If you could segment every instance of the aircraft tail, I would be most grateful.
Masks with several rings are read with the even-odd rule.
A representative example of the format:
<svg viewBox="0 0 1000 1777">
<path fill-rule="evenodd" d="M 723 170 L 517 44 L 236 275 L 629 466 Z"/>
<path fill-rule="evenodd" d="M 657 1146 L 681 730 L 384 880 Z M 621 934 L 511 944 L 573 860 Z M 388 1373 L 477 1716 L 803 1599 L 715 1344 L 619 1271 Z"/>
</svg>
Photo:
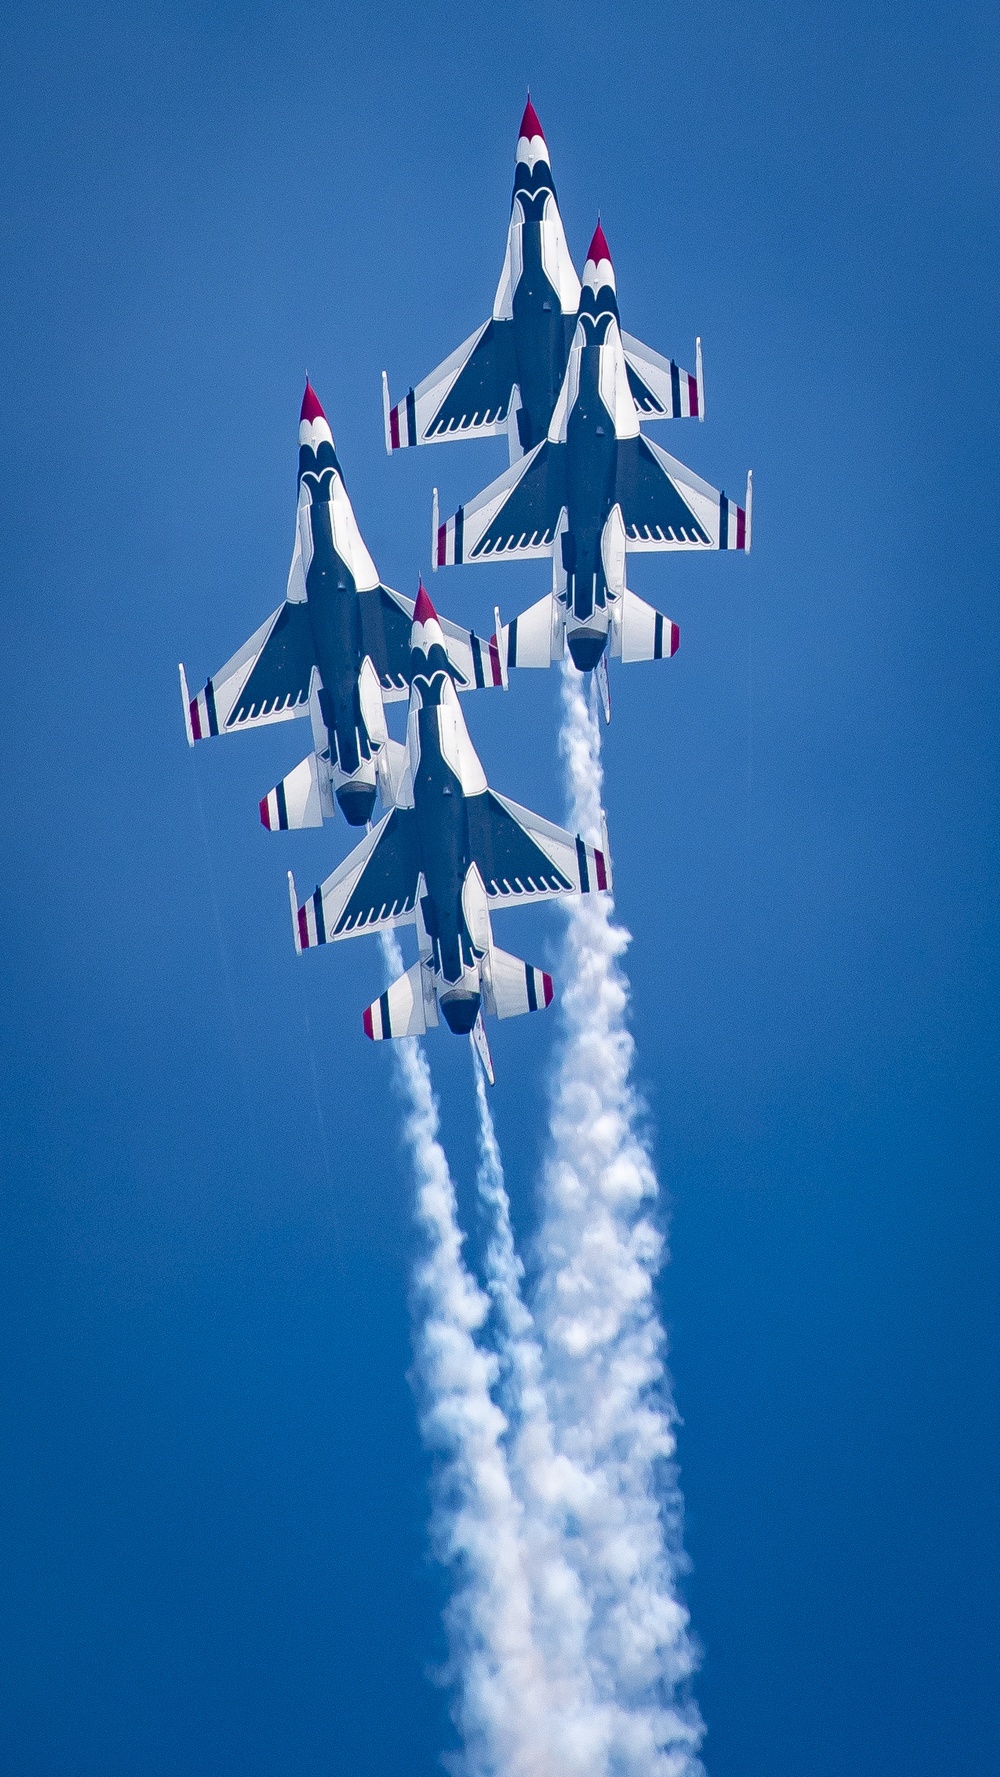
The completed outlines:
<svg viewBox="0 0 1000 1777">
<path fill-rule="evenodd" d="M 552 977 L 515 956 L 494 946 L 491 950 L 489 964 L 489 979 L 484 982 L 487 1011 L 501 1019 L 517 1016 L 545 1008 L 550 1004 L 553 996 Z"/>
<path fill-rule="evenodd" d="M 419 1036 L 438 1024 L 437 1006 L 430 971 L 419 960 L 394 981 L 363 1013 L 363 1022 L 366 1035 L 374 1041 L 411 1036 Z"/>
<path fill-rule="evenodd" d="M 679 647 L 679 630 L 678 626 L 626 588 L 612 606 L 612 653 L 626 663 L 670 658 Z"/>
<path fill-rule="evenodd" d="M 548 668 L 554 660 L 561 659 L 564 651 L 564 637 L 557 604 L 551 593 L 547 593 L 543 598 L 506 624 L 499 625 L 490 641 L 491 654 L 496 644 L 501 674 L 505 676 L 510 669 L 516 667 Z"/>
<path fill-rule="evenodd" d="M 261 823 L 270 831 L 282 831 L 322 826 L 324 819 L 332 819 L 335 813 L 328 763 L 313 752 L 279 782 L 259 803 Z"/>
</svg>

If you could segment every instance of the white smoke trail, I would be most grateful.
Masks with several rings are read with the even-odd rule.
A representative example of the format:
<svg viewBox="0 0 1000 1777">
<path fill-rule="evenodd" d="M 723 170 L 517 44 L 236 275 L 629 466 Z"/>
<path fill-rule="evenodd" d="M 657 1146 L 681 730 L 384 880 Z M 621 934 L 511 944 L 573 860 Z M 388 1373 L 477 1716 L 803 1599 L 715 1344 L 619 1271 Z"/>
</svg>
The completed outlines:
<svg viewBox="0 0 1000 1777">
<path fill-rule="evenodd" d="M 416 1039 L 393 1044 L 407 1110 L 405 1132 L 416 1174 L 416 1219 L 426 1244 L 415 1271 L 417 1319 L 416 1366 L 421 1392 L 421 1424 L 426 1443 L 440 1454 L 432 1528 L 437 1556 L 457 1573 L 456 1588 L 446 1614 L 456 1692 L 455 1719 L 464 1743 L 463 1768 L 473 1777 L 549 1777 L 554 1763 L 549 1755 L 554 1717 L 542 1661 L 533 1635 L 531 1586 L 526 1568 L 522 1508 L 513 1490 L 502 1440 L 508 1423 L 490 1393 L 497 1378 L 498 1360 L 475 1342 L 490 1307 L 464 1262 L 454 1186 L 439 1135 L 439 1120 L 426 1055 Z M 383 936 L 383 951 L 392 979 L 402 971 L 402 958 L 393 933 Z"/>
<path fill-rule="evenodd" d="M 604 1777 L 609 1733 L 607 1710 L 597 1705 L 587 1663 L 586 1640 L 590 1613 L 577 1572 L 565 1553 L 564 1465 L 555 1450 L 546 1397 L 543 1356 L 532 1316 L 521 1293 L 524 1268 L 516 1250 L 502 1161 L 488 1100 L 483 1072 L 477 1061 L 474 1065 L 479 1147 L 477 1190 L 490 1222 L 485 1259 L 486 1285 L 494 1305 L 494 1337 L 501 1363 L 500 1394 L 510 1425 L 508 1444 L 509 1471 L 523 1508 L 521 1531 L 532 1585 L 535 1641 L 545 1660 L 550 1709 L 550 1770 L 571 1777 Z"/>
<path fill-rule="evenodd" d="M 626 1026 L 628 986 L 619 962 L 631 938 L 614 918 L 610 896 L 586 896 L 569 907 L 562 974 L 563 1045 L 552 1089 L 550 1154 L 545 1167 L 535 1323 L 545 1359 L 548 1410 L 567 1532 L 565 1542 L 589 1608 L 588 1663 L 598 1702 L 609 1710 L 609 1766 L 623 1777 L 695 1777 L 703 1726 L 688 1689 L 696 1658 L 676 1582 L 684 1564 L 681 1537 L 681 1499 L 673 1468 L 675 1414 L 663 1361 L 664 1339 L 653 1284 L 664 1251 L 650 1212 L 658 1184 L 640 1128 L 643 1112 L 630 1080 L 634 1044 Z M 599 725 L 580 676 L 567 659 L 563 674 L 560 746 L 566 763 L 571 827 L 600 844 L 602 775 Z"/>
</svg>

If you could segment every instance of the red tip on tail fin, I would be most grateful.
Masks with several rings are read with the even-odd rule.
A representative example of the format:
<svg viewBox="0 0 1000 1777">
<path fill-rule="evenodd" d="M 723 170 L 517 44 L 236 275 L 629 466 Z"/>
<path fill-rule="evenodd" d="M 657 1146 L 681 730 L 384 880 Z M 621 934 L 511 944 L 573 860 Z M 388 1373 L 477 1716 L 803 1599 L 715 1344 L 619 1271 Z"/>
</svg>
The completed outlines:
<svg viewBox="0 0 1000 1777">
<path fill-rule="evenodd" d="M 307 378 L 300 414 L 300 423 L 304 421 L 311 422 L 318 418 L 326 418 L 325 414 L 312 386 Z"/>
<path fill-rule="evenodd" d="M 363 1024 L 366 1035 L 371 1039 L 374 1040 L 373 1024 L 372 1019 L 372 1010 L 370 1006 L 363 1012 Z"/>
</svg>

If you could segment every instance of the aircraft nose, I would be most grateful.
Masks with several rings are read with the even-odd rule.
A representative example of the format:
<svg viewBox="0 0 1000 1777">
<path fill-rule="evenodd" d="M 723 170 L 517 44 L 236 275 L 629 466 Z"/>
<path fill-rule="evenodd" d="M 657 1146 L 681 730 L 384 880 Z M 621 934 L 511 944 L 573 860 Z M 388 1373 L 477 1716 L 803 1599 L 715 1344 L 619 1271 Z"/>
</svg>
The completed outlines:
<svg viewBox="0 0 1000 1777">
<path fill-rule="evenodd" d="M 459 989 L 440 998 L 440 1006 L 448 1027 L 454 1034 L 463 1035 L 468 1034 L 473 1028 L 480 1009 L 481 999 L 480 993 Z"/>
<path fill-rule="evenodd" d="M 594 669 L 603 654 L 607 640 L 607 631 L 589 631 L 580 629 L 567 634 L 567 644 L 574 664 L 580 672 L 586 672 Z"/>
<path fill-rule="evenodd" d="M 338 788 L 336 792 L 337 801 L 348 823 L 353 826 L 364 826 L 370 820 L 376 797 L 376 789 L 374 785 L 357 785 L 349 783 Z"/>
</svg>

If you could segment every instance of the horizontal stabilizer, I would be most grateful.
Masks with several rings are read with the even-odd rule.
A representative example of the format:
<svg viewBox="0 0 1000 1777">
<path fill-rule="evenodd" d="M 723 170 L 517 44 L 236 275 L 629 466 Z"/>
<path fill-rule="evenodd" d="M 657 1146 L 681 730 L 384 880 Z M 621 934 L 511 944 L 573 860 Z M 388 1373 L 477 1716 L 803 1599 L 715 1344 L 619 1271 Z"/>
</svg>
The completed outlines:
<svg viewBox="0 0 1000 1777">
<path fill-rule="evenodd" d="M 559 609 L 553 596 L 549 593 L 501 629 L 497 637 L 501 660 L 508 671 L 512 668 L 546 668 L 563 654 L 563 633 Z"/>
<path fill-rule="evenodd" d="M 363 1013 L 363 1022 L 366 1035 L 374 1041 L 420 1035 L 438 1023 L 436 1000 L 429 970 L 419 959 L 406 972 L 395 980 Z"/>
<path fill-rule="evenodd" d="M 508 953 L 493 946 L 490 955 L 490 976 L 487 991 L 487 1010 L 501 1020 L 545 1008 L 550 1004 L 553 996 L 552 976 Z"/>
<path fill-rule="evenodd" d="M 679 627 L 632 592 L 626 589 L 613 606 L 613 653 L 625 663 L 671 658 L 679 646 Z"/>
<path fill-rule="evenodd" d="M 406 746 L 390 737 L 379 750 L 376 759 L 376 767 L 379 792 L 383 805 L 387 808 L 393 807 L 397 802 L 412 803 L 412 790 L 408 786 L 409 753 Z"/>
<path fill-rule="evenodd" d="M 259 805 L 261 822 L 270 831 L 282 831 L 322 826 L 324 820 L 333 818 L 335 811 L 327 763 L 312 753 L 261 800 Z"/>
</svg>

